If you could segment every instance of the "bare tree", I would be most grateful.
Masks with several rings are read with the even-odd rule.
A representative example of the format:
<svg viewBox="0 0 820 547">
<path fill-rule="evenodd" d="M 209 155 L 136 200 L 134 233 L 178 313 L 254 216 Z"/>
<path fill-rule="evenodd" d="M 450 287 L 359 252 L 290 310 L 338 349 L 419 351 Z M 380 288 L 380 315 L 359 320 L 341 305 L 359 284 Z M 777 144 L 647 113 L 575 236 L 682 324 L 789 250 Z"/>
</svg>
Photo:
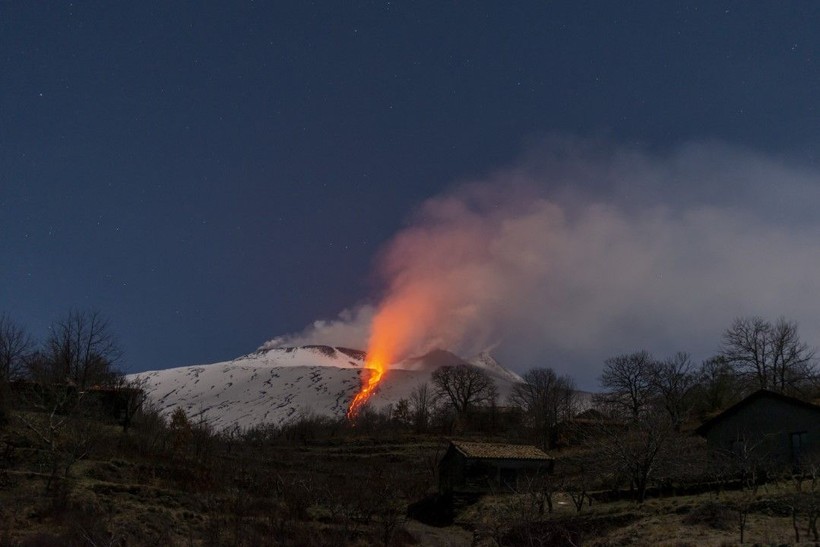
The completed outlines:
<svg viewBox="0 0 820 547">
<path fill-rule="evenodd" d="M 101 436 L 98 408 L 94 401 L 84 393 L 71 386 L 63 385 L 49 386 L 33 386 L 27 396 L 27 404 L 37 412 L 19 413 L 18 418 L 32 434 L 35 441 L 45 453 L 49 466 L 49 473 L 45 489 L 49 492 L 60 473 L 67 479 L 71 468 L 76 462 L 85 458 L 96 445 Z"/>
<path fill-rule="evenodd" d="M 606 360 L 604 370 L 600 379 L 601 384 L 608 392 L 604 398 L 606 403 L 623 412 L 633 420 L 637 420 L 647 408 L 653 395 L 653 377 L 656 365 L 653 357 L 646 350 L 618 356 Z"/>
<path fill-rule="evenodd" d="M 34 344 L 29 334 L 5 314 L 0 316 L 0 382 L 11 381 L 22 375 L 26 358 L 33 352 Z"/>
<path fill-rule="evenodd" d="M 820 517 L 820 456 L 815 452 L 801 462 L 800 469 L 797 474 L 792 473 L 793 482 L 795 489 L 793 496 L 792 516 L 795 533 L 795 544 L 800 542 L 797 518 L 799 513 L 804 514 L 806 519 L 806 534 L 813 536 L 813 540 L 816 544 L 820 539 L 820 532 L 818 532 L 817 522 Z"/>
<path fill-rule="evenodd" d="M 24 363 L 33 350 L 33 341 L 27 332 L 6 315 L 0 315 L 0 427 L 9 421 L 11 405 L 11 391 L 10 382 L 20 377 L 24 370 Z"/>
<path fill-rule="evenodd" d="M 756 436 L 748 436 L 740 433 L 737 438 L 733 441 L 727 455 L 731 470 L 740 478 L 743 486 L 757 493 L 761 477 L 771 465 L 771 456 L 765 448 L 764 441 Z"/>
<path fill-rule="evenodd" d="M 741 398 L 741 389 L 737 375 L 732 367 L 723 356 L 718 356 L 703 361 L 696 375 L 696 382 L 694 398 L 696 409 L 702 417 L 729 407 Z"/>
<path fill-rule="evenodd" d="M 531 421 L 542 448 L 549 448 L 555 445 L 557 429 L 560 422 L 571 417 L 577 405 L 577 399 L 573 380 L 568 376 L 559 376 L 551 368 L 539 368 L 530 370 L 523 377 L 524 382 L 514 386 L 511 396 L 512 404 L 521 408 Z"/>
<path fill-rule="evenodd" d="M 721 354 L 733 368 L 755 388 L 801 394 L 816 377 L 815 351 L 800 339 L 797 324 L 781 318 L 774 324 L 759 317 L 737 318 L 724 333 Z"/>
<path fill-rule="evenodd" d="M 658 401 L 673 422 L 675 429 L 679 431 L 682 424 L 688 416 L 693 404 L 692 396 L 696 385 L 696 379 L 689 354 L 684 352 L 679 352 L 674 356 L 664 361 L 656 364 L 652 378 L 652 387 Z"/>
<path fill-rule="evenodd" d="M 753 505 L 756 501 L 754 493 L 748 490 L 742 490 L 734 499 L 730 506 L 736 511 L 739 534 L 739 541 L 741 545 L 745 543 L 745 534 L 747 526 L 748 517 Z"/>
<path fill-rule="evenodd" d="M 96 383 L 105 383 L 111 380 L 117 363 L 121 357 L 121 351 L 106 319 L 97 311 L 80 311 L 72 310 L 67 315 L 53 323 L 46 341 L 43 355 L 51 381 L 63 382 L 70 381 L 80 389 L 84 389 Z"/>
<path fill-rule="evenodd" d="M 459 365 L 441 367 L 432 374 L 432 381 L 438 396 L 445 397 L 452 405 L 458 415 L 462 416 L 468 413 L 474 407 L 493 403 L 497 395 L 495 384 L 489 375 L 481 369 L 468 365 Z"/>
<path fill-rule="evenodd" d="M 673 466 L 677 436 L 672 421 L 663 413 L 646 413 L 623 427 L 614 427 L 603 424 L 599 431 L 590 441 L 604 460 L 610 464 L 615 475 L 629 478 L 631 487 L 635 489 L 636 499 L 639 503 L 645 500 L 647 489 L 660 470 Z"/>
<path fill-rule="evenodd" d="M 434 409 L 435 401 L 435 397 L 428 383 L 425 382 L 416 386 L 411 393 L 409 399 L 409 407 L 414 428 L 418 432 L 426 431 L 429 426 L 431 415 Z"/>
<path fill-rule="evenodd" d="M 561 474 L 555 474 L 550 471 L 543 470 L 537 472 L 533 475 L 524 475 L 522 478 L 522 486 L 521 490 L 528 495 L 531 504 L 539 516 L 543 516 L 547 512 L 552 514 L 554 509 L 554 502 L 555 494 L 564 489 L 565 483 L 565 476 Z"/>
<path fill-rule="evenodd" d="M 592 505 L 592 498 L 588 495 L 593 486 L 600 486 L 600 481 L 604 474 L 605 464 L 610 462 L 604 462 L 595 446 L 600 442 L 598 433 L 585 437 L 585 444 L 593 450 L 579 451 L 563 457 L 560 462 L 563 469 L 562 474 L 562 489 L 570 498 L 577 513 L 581 513 L 585 504 Z"/>
<path fill-rule="evenodd" d="M 401 398 L 393 405 L 387 405 L 390 409 L 390 421 L 404 426 L 412 424 L 412 420 L 409 400 L 405 398 Z"/>
</svg>

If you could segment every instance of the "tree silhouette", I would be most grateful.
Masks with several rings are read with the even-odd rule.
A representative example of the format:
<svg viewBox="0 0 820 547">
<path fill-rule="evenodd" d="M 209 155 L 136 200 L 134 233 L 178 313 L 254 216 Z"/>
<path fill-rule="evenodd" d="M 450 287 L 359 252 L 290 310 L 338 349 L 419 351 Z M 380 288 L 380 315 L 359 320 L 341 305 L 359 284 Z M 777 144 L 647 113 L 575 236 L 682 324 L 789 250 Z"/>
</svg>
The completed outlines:
<svg viewBox="0 0 820 547">
<path fill-rule="evenodd" d="M 447 399 L 451 403 L 457 414 L 461 416 L 467 414 L 470 409 L 481 405 L 493 403 L 497 395 L 495 384 L 486 372 L 478 368 L 468 365 L 459 365 L 441 367 L 432 374 L 432 381 L 438 395 Z"/>
<path fill-rule="evenodd" d="M 753 388 L 768 389 L 783 393 L 801 394 L 816 378 L 815 351 L 799 338 L 797 323 L 781 318 L 772 323 L 757 316 L 748 318 L 737 318 L 724 333 L 721 355 Z"/>
</svg>

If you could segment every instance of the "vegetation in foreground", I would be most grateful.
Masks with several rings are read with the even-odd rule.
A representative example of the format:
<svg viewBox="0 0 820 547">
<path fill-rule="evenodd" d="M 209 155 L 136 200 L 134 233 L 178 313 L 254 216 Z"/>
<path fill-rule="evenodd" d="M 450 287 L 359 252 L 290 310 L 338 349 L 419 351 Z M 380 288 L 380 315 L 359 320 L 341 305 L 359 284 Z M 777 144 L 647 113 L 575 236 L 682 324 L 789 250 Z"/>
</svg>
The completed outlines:
<svg viewBox="0 0 820 547">
<path fill-rule="evenodd" d="M 684 353 L 660 362 L 644 351 L 607 360 L 601 379 L 605 392 L 595 401 L 596 411 L 580 415 L 572 380 L 547 369 L 533 369 L 514 395 L 512 408 L 497 408 L 493 386 L 477 378 L 475 369 L 456 367 L 435 375 L 431 385 L 421 385 L 409 399 L 379 413 L 364 407 L 355 424 L 307 414 L 284 426 L 216 432 L 204 420 L 177 409 L 167 420 L 147 404 L 138 385 L 126 383 L 114 368 L 119 354 L 106 322 L 93 312 L 72 312 L 53 327 L 49 339 L 39 348 L 5 316 L 0 326 L 0 545 L 467 545 L 715 545 L 817 542 L 820 511 L 820 465 L 807 456 L 799 468 L 772 469 L 752 445 L 743 453 L 708 454 L 702 441 L 689 434 L 693 420 L 732 403 L 751 389 L 763 386 L 794 394 L 814 394 L 814 355 L 798 339 L 793 323 L 739 320 L 727 331 L 722 354 L 696 368 Z M 440 499 L 436 493 L 438 462 L 452 436 L 477 440 L 538 444 L 557 457 L 554 473 L 521 481 L 512 492 L 491 492 L 472 504 Z M 742 349 L 769 348 L 758 362 Z"/>
<path fill-rule="evenodd" d="M 65 456 L 46 452 L 23 426 L 6 426 L 3 431 L 0 482 L 0 545 L 27 545 L 449 545 L 732 545 L 744 542 L 768 544 L 815 542 L 820 501 L 816 477 L 784 474 L 765 484 L 744 486 L 734 482 L 729 475 L 696 494 L 687 494 L 685 484 L 666 491 L 652 489 L 644 503 L 637 503 L 628 488 L 612 489 L 613 475 L 580 469 L 578 462 L 601 456 L 583 448 L 559 450 L 555 474 L 522 486 L 515 492 L 484 496 L 476 503 L 459 507 L 448 521 L 438 520 L 435 490 L 437 465 L 445 445 L 439 434 L 418 435 L 382 422 L 377 430 L 358 431 L 338 422 L 308 417 L 286 428 L 215 434 L 202 424 L 192 424 L 178 414 L 169 426 L 148 414 L 125 434 L 120 427 L 99 422 L 89 455 L 52 479 L 50 458 Z M 503 440 L 501 433 L 472 432 L 483 439 Z M 703 484 L 701 477 L 688 484 Z"/>
</svg>

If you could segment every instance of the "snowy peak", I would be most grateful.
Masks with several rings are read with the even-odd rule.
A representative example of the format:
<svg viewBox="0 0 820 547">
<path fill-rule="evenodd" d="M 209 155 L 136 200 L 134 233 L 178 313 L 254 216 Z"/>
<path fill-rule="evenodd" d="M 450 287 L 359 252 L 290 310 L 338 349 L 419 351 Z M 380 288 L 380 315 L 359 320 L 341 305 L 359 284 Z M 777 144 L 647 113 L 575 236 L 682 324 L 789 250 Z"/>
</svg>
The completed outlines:
<svg viewBox="0 0 820 547">
<path fill-rule="evenodd" d="M 516 382 L 523 382 L 523 379 L 516 373 L 502 366 L 496 359 L 491 356 L 489 352 L 482 352 L 477 355 L 467 360 L 468 363 L 484 370 L 489 374 L 496 377 L 503 378 L 509 381 Z"/>
<path fill-rule="evenodd" d="M 391 365 L 390 369 L 409 370 L 424 370 L 433 371 L 439 368 L 447 366 L 454 366 L 470 364 L 453 353 L 440 349 L 435 349 L 421 356 L 417 357 L 408 358 L 398 363 Z"/>
<path fill-rule="evenodd" d="M 310 345 L 298 347 L 288 347 L 265 349 L 237 358 L 232 362 L 245 365 L 250 361 L 259 366 L 282 367 L 307 366 L 324 366 L 342 368 L 362 368 L 365 360 L 365 352 L 348 348 L 322 345 Z"/>
</svg>

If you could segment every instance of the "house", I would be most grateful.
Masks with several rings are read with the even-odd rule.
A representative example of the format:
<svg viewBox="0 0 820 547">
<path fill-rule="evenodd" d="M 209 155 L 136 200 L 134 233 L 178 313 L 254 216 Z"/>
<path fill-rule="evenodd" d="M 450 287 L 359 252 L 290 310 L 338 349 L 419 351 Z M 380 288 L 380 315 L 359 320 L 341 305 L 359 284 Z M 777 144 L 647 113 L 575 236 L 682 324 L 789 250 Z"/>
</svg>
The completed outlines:
<svg viewBox="0 0 820 547">
<path fill-rule="evenodd" d="M 800 464 L 806 458 L 815 454 L 820 455 L 820 406 L 792 397 L 766 390 L 759 390 L 704 423 L 695 432 L 706 438 L 708 448 L 713 451 L 720 451 L 740 455 L 752 451 L 769 466 Z"/>
<path fill-rule="evenodd" d="M 471 494 L 512 492 L 521 487 L 528 477 L 535 477 L 552 471 L 554 459 L 535 446 L 461 441 L 452 441 L 440 463 L 439 470 L 439 489 L 441 494 Z"/>
</svg>

